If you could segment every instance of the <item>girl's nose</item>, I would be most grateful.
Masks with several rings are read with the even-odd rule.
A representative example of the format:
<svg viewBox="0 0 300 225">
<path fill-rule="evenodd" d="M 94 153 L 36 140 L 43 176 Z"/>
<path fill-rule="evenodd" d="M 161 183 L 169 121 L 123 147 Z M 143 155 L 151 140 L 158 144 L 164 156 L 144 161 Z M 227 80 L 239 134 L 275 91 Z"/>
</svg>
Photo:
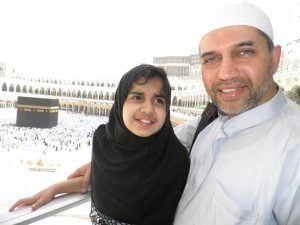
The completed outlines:
<svg viewBox="0 0 300 225">
<path fill-rule="evenodd" d="M 154 112 L 154 108 L 152 102 L 148 101 L 146 103 L 145 101 L 141 107 L 141 112 L 145 114 L 152 114 Z"/>
</svg>

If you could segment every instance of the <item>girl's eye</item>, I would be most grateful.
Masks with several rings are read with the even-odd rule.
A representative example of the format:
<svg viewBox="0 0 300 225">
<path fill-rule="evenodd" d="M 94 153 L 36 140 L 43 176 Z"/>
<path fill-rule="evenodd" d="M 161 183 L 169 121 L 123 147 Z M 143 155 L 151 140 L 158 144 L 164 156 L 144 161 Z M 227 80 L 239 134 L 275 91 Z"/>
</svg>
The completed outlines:
<svg viewBox="0 0 300 225">
<path fill-rule="evenodd" d="M 140 100 L 141 98 L 142 97 L 138 95 L 134 95 L 130 98 L 133 100 Z"/>
<path fill-rule="evenodd" d="M 163 98 L 156 98 L 154 101 L 155 103 L 163 105 L 164 103 L 165 105 L 165 99 Z"/>
</svg>

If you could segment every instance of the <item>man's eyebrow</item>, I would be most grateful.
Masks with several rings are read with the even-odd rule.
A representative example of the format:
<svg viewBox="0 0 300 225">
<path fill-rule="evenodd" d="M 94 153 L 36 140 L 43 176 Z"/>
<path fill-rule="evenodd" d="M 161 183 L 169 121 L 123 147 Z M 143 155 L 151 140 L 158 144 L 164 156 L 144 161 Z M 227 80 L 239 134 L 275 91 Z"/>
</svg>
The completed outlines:
<svg viewBox="0 0 300 225">
<path fill-rule="evenodd" d="M 247 41 L 245 41 L 235 44 L 235 47 L 252 46 L 254 45 L 254 42 L 250 40 Z"/>
<path fill-rule="evenodd" d="M 246 40 L 248 41 L 243 41 L 238 43 L 233 46 L 237 48 L 239 47 L 248 46 L 253 46 L 254 44 L 254 42 L 250 40 Z M 200 55 L 201 59 L 202 58 L 212 55 L 216 53 L 215 51 L 207 51 L 209 52 L 205 52 Z"/>
<path fill-rule="evenodd" d="M 200 58 L 203 58 L 208 56 L 211 55 L 215 54 L 215 51 L 208 51 L 210 52 L 205 52 L 201 54 Z"/>
</svg>

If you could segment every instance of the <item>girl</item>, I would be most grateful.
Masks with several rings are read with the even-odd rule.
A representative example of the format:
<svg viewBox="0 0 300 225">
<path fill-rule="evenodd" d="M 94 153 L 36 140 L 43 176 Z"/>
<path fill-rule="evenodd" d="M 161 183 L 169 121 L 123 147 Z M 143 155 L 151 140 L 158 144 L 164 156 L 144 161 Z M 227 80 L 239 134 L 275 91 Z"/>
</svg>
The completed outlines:
<svg viewBox="0 0 300 225">
<path fill-rule="evenodd" d="M 93 140 L 92 163 L 92 215 L 95 215 L 94 224 L 128 224 L 163 225 L 172 224 L 177 204 L 184 188 L 189 168 L 189 158 L 186 150 L 176 137 L 171 126 L 169 109 L 171 96 L 171 88 L 164 70 L 150 65 L 141 65 L 132 69 L 123 76 L 116 91 L 114 103 L 111 110 L 108 123 L 98 127 L 94 134 Z M 69 192 L 80 192 L 81 178 L 76 178 L 53 185 L 30 198 L 21 200 L 13 205 L 11 209 L 37 202 L 42 198 L 50 200 L 58 193 Z"/>
</svg>

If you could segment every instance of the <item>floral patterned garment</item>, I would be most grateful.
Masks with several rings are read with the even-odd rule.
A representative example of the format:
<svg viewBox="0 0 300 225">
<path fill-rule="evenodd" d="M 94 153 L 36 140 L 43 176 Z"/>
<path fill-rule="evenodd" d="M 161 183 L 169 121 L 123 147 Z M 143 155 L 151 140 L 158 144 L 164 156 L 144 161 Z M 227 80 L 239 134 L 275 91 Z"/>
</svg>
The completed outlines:
<svg viewBox="0 0 300 225">
<path fill-rule="evenodd" d="M 101 213 L 95 208 L 94 204 L 92 204 L 90 216 L 92 223 L 92 225 L 133 225 L 135 224 L 131 224 L 123 222 L 118 221 L 112 218 Z"/>
</svg>

